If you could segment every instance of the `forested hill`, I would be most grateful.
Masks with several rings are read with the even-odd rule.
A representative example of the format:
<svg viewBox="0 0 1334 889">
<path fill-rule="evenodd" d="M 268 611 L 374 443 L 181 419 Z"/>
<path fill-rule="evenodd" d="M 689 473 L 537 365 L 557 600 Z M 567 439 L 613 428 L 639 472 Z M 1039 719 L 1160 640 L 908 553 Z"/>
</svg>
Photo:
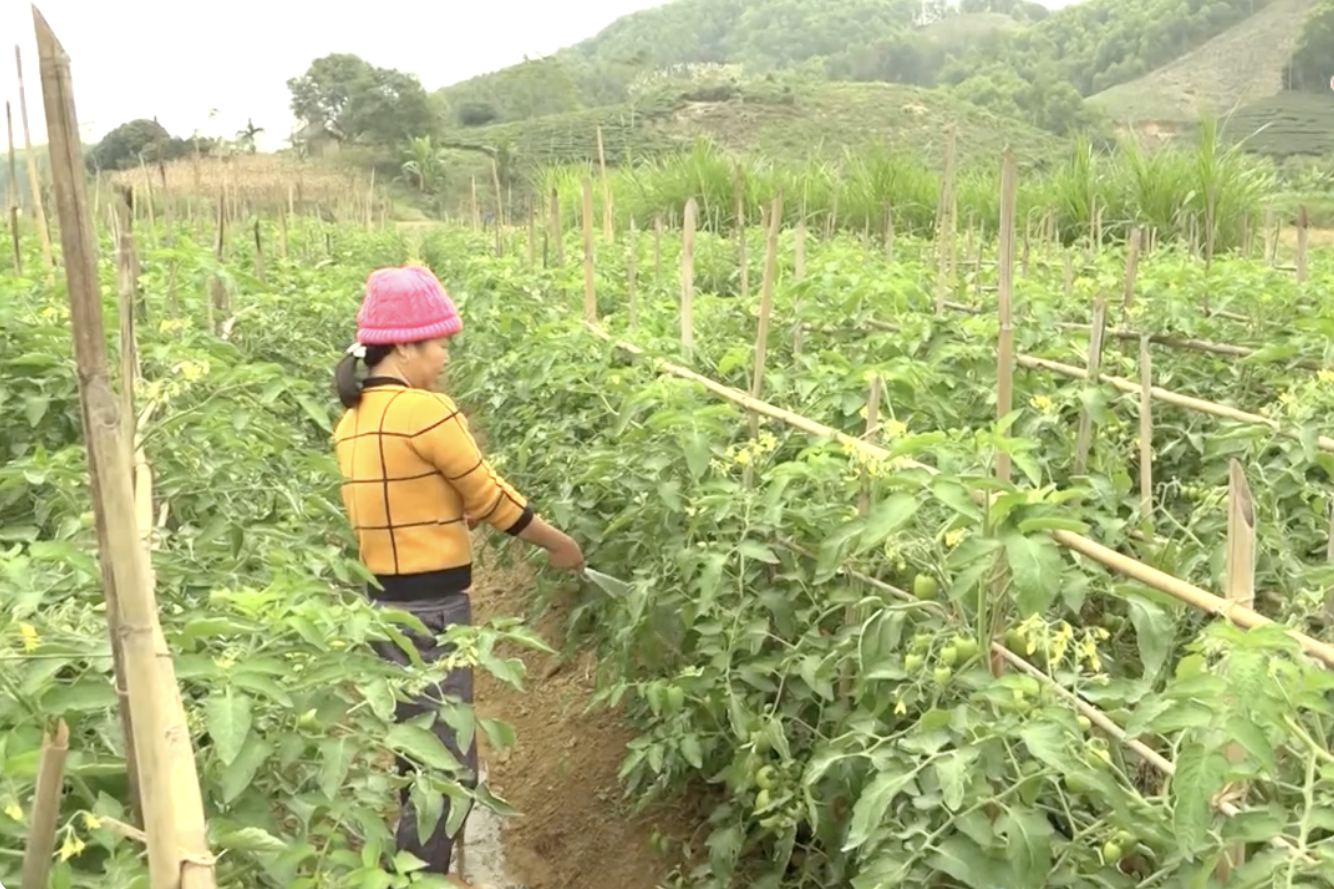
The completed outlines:
<svg viewBox="0 0 1334 889">
<path fill-rule="evenodd" d="M 811 80 L 880 81 L 944 87 L 977 104 L 1061 134 L 1090 122 L 1082 98 L 1144 75 L 1179 58 L 1267 6 L 1271 0 L 1087 0 L 1053 12 L 1028 0 L 965 0 L 924 4 L 918 0 L 673 0 L 665 5 L 622 17 L 595 36 L 549 57 L 472 79 L 442 90 L 437 97 L 464 126 L 509 121 L 629 100 L 636 88 L 681 66 L 732 65 L 745 77 L 783 72 Z"/>
</svg>

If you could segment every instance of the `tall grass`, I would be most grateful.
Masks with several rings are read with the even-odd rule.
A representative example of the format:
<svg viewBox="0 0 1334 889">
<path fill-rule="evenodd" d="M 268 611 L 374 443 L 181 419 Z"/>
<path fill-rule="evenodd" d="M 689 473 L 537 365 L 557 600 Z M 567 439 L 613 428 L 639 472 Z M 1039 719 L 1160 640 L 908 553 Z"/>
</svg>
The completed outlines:
<svg viewBox="0 0 1334 889">
<path fill-rule="evenodd" d="M 783 164 L 763 158 L 739 158 L 703 139 L 684 152 L 607 173 L 617 223 L 626 227 L 632 218 L 642 229 L 659 216 L 678 223 L 689 198 L 697 199 L 700 227 L 722 232 L 736 226 L 736 180 L 741 179 L 746 219 L 754 224 L 776 193 L 783 193 L 785 223 L 836 227 L 882 234 L 889 219 L 896 231 L 929 237 L 934 230 L 942 173 L 916 157 L 881 149 L 846 155 L 841 163 Z M 1035 221 L 1052 212 L 1059 237 L 1067 244 L 1089 237 L 1095 207 L 1100 209 L 1103 240 L 1121 240 L 1131 225 L 1148 226 L 1167 238 L 1204 237 L 1208 221 L 1213 223 L 1215 251 L 1225 251 L 1241 244 L 1247 230 L 1256 231 L 1263 213 L 1263 201 L 1274 182 L 1264 163 L 1220 143 L 1214 127 L 1206 123 L 1197 142 L 1189 148 L 1169 148 L 1150 153 L 1128 143 L 1111 152 L 1097 152 L 1085 141 L 1076 142 L 1067 158 L 1046 172 L 1029 172 L 1020 177 L 1018 219 Z M 954 177 L 960 220 L 993 235 L 999 220 L 1000 158 L 992 168 L 965 168 Z M 595 167 L 582 164 L 544 169 L 539 176 L 544 195 L 557 190 L 566 224 L 577 225 L 581 217 L 581 179 L 593 176 L 595 201 L 600 204 L 600 176 Z"/>
</svg>

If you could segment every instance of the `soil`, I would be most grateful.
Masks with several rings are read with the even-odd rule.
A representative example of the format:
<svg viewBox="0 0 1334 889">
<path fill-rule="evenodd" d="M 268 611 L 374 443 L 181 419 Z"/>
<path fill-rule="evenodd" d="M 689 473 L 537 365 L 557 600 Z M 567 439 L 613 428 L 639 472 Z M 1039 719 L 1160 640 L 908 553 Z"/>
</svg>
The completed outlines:
<svg viewBox="0 0 1334 889">
<path fill-rule="evenodd" d="M 526 666 L 523 692 L 516 691 L 478 668 L 475 680 L 475 704 L 479 717 L 502 719 L 515 727 L 516 743 L 510 750 L 498 753 L 487 750 L 479 732 L 480 751 L 489 787 L 519 812 L 503 826 L 504 870 L 514 882 L 529 889 L 650 889 L 663 885 L 680 859 L 681 844 L 701 822 L 687 804 L 656 806 L 636 816 L 617 776 L 632 732 L 622 723 L 619 712 L 603 708 L 585 714 L 593 689 L 593 658 L 587 653 L 563 662 L 559 656 L 523 649 L 496 653 L 521 658 Z M 494 617 L 525 616 L 531 610 L 532 567 L 522 563 L 504 570 L 495 565 L 496 554 L 483 550 L 480 538 L 472 597 L 474 622 L 479 625 Z M 556 607 L 533 627 L 553 649 L 560 649 L 564 615 Z M 667 855 L 656 850 L 664 837 L 670 841 Z"/>
</svg>

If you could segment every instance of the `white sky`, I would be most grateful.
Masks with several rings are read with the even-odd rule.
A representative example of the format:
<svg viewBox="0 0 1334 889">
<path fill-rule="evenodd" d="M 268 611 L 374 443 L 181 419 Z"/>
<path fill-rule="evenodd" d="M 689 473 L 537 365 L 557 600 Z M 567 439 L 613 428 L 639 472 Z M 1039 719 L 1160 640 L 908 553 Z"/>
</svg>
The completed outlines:
<svg viewBox="0 0 1334 889">
<path fill-rule="evenodd" d="M 524 54 L 547 53 L 592 35 L 621 15 L 661 4 L 665 0 L 581 0 L 568 4 L 526 0 L 463 2 L 459 0 L 346 0 L 325 4 L 304 0 L 232 0 L 223 6 L 196 6 L 163 0 L 42 0 L 37 4 L 71 58 L 78 117 L 90 142 L 126 120 L 155 116 L 174 135 L 185 136 L 194 131 L 231 138 L 250 118 L 266 131 L 260 138 L 262 150 L 279 149 L 292 127 L 286 79 L 302 74 L 313 59 L 332 52 L 354 52 L 376 65 L 416 73 L 428 90 L 521 61 Z M 18 128 L 17 77 L 8 44 L 16 39 L 22 51 L 29 120 L 35 144 L 44 142 L 45 129 L 30 4 L 21 0 L 0 0 L 0 32 L 6 42 L 0 55 L 0 101 L 10 99 Z M 1043 0 L 1052 8 L 1078 0 Z"/>
</svg>

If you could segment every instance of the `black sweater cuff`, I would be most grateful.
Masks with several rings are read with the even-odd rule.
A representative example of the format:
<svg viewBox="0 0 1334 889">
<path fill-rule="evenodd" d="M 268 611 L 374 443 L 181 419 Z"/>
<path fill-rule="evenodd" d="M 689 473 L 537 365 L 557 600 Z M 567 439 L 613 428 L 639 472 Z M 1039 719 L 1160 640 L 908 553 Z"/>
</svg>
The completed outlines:
<svg viewBox="0 0 1334 889">
<path fill-rule="evenodd" d="M 535 516 L 531 504 L 526 504 L 522 514 L 509 528 L 505 529 L 506 534 L 517 537 L 531 524 Z"/>
</svg>

